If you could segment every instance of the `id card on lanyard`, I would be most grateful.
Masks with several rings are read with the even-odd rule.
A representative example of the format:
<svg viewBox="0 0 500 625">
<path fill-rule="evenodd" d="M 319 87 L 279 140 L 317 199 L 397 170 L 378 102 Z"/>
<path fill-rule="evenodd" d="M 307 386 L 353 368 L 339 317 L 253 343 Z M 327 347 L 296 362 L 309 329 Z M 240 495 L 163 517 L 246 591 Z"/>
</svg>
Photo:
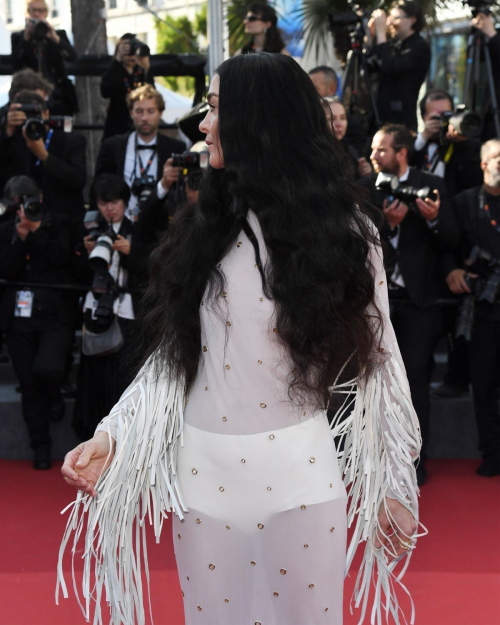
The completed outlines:
<svg viewBox="0 0 500 625">
<path fill-rule="evenodd" d="M 45 150 L 47 150 L 47 152 L 50 145 L 54 130 L 51 128 L 48 133 L 46 138 L 44 146 L 45 146 Z M 36 167 L 40 166 L 41 162 L 39 159 L 38 159 L 35 164 L 35 168 Z"/>
<path fill-rule="evenodd" d="M 17 317 L 31 318 L 33 309 L 33 305 L 34 295 L 32 291 L 26 290 L 22 290 L 16 292 L 16 300 L 15 307 L 14 316 Z"/>
</svg>

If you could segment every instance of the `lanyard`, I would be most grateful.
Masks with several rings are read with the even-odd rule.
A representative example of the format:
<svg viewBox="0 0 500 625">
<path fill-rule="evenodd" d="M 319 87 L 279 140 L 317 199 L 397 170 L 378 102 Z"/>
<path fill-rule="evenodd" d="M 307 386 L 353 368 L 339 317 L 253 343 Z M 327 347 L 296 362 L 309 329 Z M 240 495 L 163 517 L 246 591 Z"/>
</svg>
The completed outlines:
<svg viewBox="0 0 500 625">
<path fill-rule="evenodd" d="M 135 155 L 134 176 L 134 180 L 136 176 L 137 162 L 138 160 L 139 164 L 140 174 L 142 177 L 147 175 L 154 159 L 155 158 L 157 145 L 155 144 L 151 145 L 150 149 L 153 151 L 145 167 L 144 166 L 141 158 L 138 152 L 139 152 L 137 148 L 138 144 L 138 139 L 136 133 L 135 140 Z"/>
<path fill-rule="evenodd" d="M 492 216 L 490 212 L 490 208 L 488 204 L 486 204 L 484 186 L 482 186 L 479 193 L 479 214 L 480 218 L 486 217 L 498 233 L 500 233 L 500 226 L 496 220 Z"/>
<path fill-rule="evenodd" d="M 54 130 L 51 128 L 48 133 L 46 138 L 44 146 L 45 146 L 45 150 L 47 150 L 47 152 L 50 145 Z M 40 165 L 41 161 L 38 159 L 35 164 L 35 167 L 38 167 Z"/>
</svg>

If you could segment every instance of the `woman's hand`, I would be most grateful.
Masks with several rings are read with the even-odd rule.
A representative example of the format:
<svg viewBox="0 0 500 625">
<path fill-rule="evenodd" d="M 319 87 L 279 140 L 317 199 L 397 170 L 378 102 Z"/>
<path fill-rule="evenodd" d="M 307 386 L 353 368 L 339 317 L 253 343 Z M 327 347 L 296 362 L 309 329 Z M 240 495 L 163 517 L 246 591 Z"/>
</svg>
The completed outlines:
<svg viewBox="0 0 500 625">
<path fill-rule="evenodd" d="M 411 512 L 397 500 L 392 498 L 386 497 L 386 504 L 389 511 L 389 518 L 386 512 L 384 504 L 381 505 L 378 517 L 380 527 L 377 531 L 374 541 L 374 547 L 378 549 L 385 545 L 388 557 L 396 558 L 406 553 L 415 543 L 411 538 L 417 530 L 417 523 Z"/>
<path fill-rule="evenodd" d="M 93 438 L 88 441 L 82 443 L 66 455 L 61 471 L 66 483 L 94 497 L 96 496 L 95 485 L 97 481 L 103 472 L 109 465 L 114 455 L 114 442 L 112 450 L 110 444 L 110 438 L 106 432 L 100 431 L 95 434 Z M 109 459 L 107 465 L 106 462 L 109 453 Z"/>
</svg>

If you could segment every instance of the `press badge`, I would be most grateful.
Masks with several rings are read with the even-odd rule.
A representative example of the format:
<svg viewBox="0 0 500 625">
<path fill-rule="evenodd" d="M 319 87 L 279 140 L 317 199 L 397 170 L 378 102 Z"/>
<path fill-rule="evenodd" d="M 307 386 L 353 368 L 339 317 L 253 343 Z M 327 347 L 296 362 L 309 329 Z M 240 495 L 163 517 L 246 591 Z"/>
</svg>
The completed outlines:
<svg viewBox="0 0 500 625">
<path fill-rule="evenodd" d="M 30 291 L 18 291 L 16 294 L 16 302 L 14 316 L 17 317 L 31 318 L 32 314 L 34 294 Z"/>
</svg>

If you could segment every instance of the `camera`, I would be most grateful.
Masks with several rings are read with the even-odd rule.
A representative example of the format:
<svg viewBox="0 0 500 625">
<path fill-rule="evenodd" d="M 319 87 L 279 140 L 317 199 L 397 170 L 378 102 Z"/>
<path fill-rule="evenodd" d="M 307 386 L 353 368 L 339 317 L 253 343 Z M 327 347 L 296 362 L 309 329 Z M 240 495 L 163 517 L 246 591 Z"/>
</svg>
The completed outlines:
<svg viewBox="0 0 500 625">
<path fill-rule="evenodd" d="M 141 205 L 146 201 L 153 191 L 156 186 L 155 176 L 150 175 L 142 175 L 141 177 L 135 178 L 131 186 L 131 193 L 137 197 L 139 205 Z"/>
<path fill-rule="evenodd" d="M 428 187 L 417 188 L 407 184 L 405 182 L 401 183 L 397 175 L 380 172 L 375 183 L 376 189 L 386 194 L 391 203 L 395 198 L 410 205 L 418 199 L 424 200 L 428 198 L 434 201 L 437 199 L 433 191 Z"/>
<path fill-rule="evenodd" d="M 99 272 L 103 270 L 107 273 L 109 265 L 111 264 L 111 258 L 113 253 L 112 246 L 118 237 L 113 228 L 113 223 L 105 221 L 99 211 L 87 211 L 84 221 L 84 227 L 89 232 L 90 240 L 96 242 L 96 246 L 89 256 L 89 265 L 94 271 Z"/>
<path fill-rule="evenodd" d="M 478 13 L 482 13 L 486 15 L 490 15 L 497 2 L 496 0 L 462 0 L 463 6 L 469 6 L 473 17 L 476 17 Z"/>
<path fill-rule="evenodd" d="M 464 278 L 472 293 L 465 295 L 459 309 L 455 334 L 456 338 L 464 337 L 468 342 L 471 338 L 475 308 L 475 303 L 483 301 L 493 304 L 499 300 L 500 292 L 500 259 L 496 258 L 487 251 L 476 246 L 471 249 L 470 258 L 465 262 L 469 267 L 474 266 L 474 273 L 479 274 L 474 278 L 466 274 Z"/>
<path fill-rule="evenodd" d="M 457 106 L 454 111 L 446 111 L 441 113 L 439 117 L 435 117 L 441 120 L 441 141 L 444 141 L 449 125 L 459 134 L 468 138 L 474 138 L 478 137 L 481 131 L 481 117 L 476 113 L 467 110 L 465 105 L 462 104 Z"/>
<path fill-rule="evenodd" d="M 38 19 L 32 18 L 28 18 L 27 23 L 32 24 L 32 31 L 31 36 L 34 41 L 40 43 L 45 41 L 46 37 L 50 30 L 49 26 L 43 21 Z"/>
<path fill-rule="evenodd" d="M 42 204 L 38 197 L 33 196 L 23 195 L 17 201 L 7 198 L 0 200 L 0 218 L 11 213 L 16 213 L 23 206 L 25 215 L 30 221 L 37 222 L 41 221 L 43 216 L 43 211 Z"/>
<path fill-rule="evenodd" d="M 130 50 L 129 55 L 131 56 L 136 55 L 134 56 L 145 57 L 150 56 L 150 48 L 145 44 L 135 37 L 128 40 L 130 46 Z"/>
<path fill-rule="evenodd" d="M 367 1 L 357 3 L 351 0 L 348 0 L 348 5 L 351 12 L 341 12 L 329 13 L 328 16 L 330 28 L 341 27 L 347 26 L 353 28 L 360 24 L 362 24 L 364 19 L 369 19 L 371 13 L 371 9 L 364 8 L 363 5 L 370 5 Z"/>
<path fill-rule="evenodd" d="M 52 116 L 47 119 L 36 117 L 28 118 L 23 126 L 27 137 L 31 140 L 39 140 L 45 136 L 45 128 L 57 130 L 62 130 L 68 133 L 72 131 L 73 125 L 73 118 L 68 116 Z M 34 107 L 41 108 L 36 105 L 23 105 L 22 111 L 26 107 Z"/>
<path fill-rule="evenodd" d="M 181 154 L 172 154 L 172 166 L 177 167 L 181 167 L 188 171 L 195 169 L 201 169 L 203 170 L 208 168 L 209 160 L 209 155 L 208 151 L 203 151 L 199 152 L 193 151 L 186 151 Z"/>
</svg>

